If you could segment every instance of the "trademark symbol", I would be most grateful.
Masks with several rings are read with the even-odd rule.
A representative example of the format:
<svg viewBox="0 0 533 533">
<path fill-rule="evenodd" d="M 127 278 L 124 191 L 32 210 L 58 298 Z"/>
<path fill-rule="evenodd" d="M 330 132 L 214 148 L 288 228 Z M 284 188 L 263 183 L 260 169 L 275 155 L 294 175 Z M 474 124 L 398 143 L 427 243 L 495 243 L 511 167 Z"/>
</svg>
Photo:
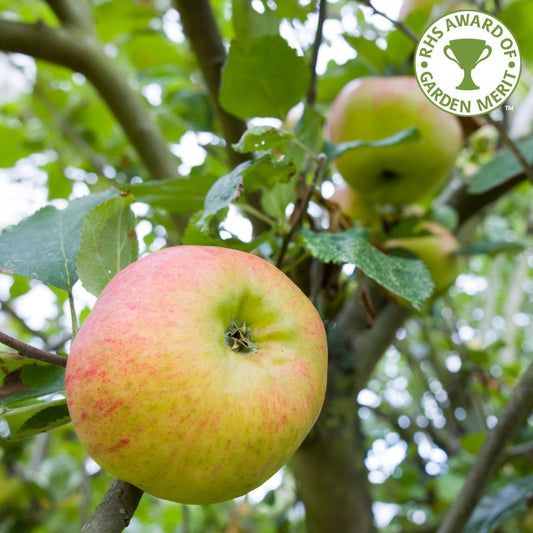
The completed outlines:
<svg viewBox="0 0 533 533">
<path fill-rule="evenodd" d="M 505 104 L 504 107 L 505 111 L 513 111 L 514 109 L 514 105 L 510 104 Z"/>
</svg>

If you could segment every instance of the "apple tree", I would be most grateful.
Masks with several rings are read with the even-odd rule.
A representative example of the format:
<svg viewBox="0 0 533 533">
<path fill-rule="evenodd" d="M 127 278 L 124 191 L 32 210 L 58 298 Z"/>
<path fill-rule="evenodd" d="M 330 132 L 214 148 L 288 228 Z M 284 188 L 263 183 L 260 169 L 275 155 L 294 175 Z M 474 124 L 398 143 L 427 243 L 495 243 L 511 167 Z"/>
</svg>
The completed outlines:
<svg viewBox="0 0 533 533">
<path fill-rule="evenodd" d="M 533 48 L 530 36 L 533 5 L 530 0 L 478 0 L 460 5 L 494 15 L 512 30 L 523 58 L 521 78 L 512 96 L 492 112 L 468 118 L 448 115 L 434 126 L 436 137 L 427 137 L 427 122 L 434 109 L 416 113 L 406 100 L 418 93 L 416 85 L 395 96 L 387 113 L 380 111 L 390 81 L 413 77 L 413 54 L 426 25 L 455 2 L 311 0 L 27 0 L 0 0 L 0 491 L 0 532 L 101 531 L 274 532 L 507 532 L 533 529 L 533 292 L 532 213 L 533 151 Z M 239 499 L 209 505 L 191 506 L 160 500 L 105 472 L 83 450 L 72 427 L 65 397 L 65 368 L 72 341 L 109 279 L 137 259 L 167 247 L 182 245 L 218 246 L 259 255 L 285 273 L 310 299 L 323 321 L 328 337 L 327 393 L 320 417 L 288 464 L 265 485 Z M 373 79 L 370 95 L 339 136 L 327 134 L 349 111 L 330 113 L 338 95 L 350 81 Z M 446 153 L 446 175 L 432 170 L 438 154 Z M 423 183 L 439 174 L 435 188 Z"/>
</svg>

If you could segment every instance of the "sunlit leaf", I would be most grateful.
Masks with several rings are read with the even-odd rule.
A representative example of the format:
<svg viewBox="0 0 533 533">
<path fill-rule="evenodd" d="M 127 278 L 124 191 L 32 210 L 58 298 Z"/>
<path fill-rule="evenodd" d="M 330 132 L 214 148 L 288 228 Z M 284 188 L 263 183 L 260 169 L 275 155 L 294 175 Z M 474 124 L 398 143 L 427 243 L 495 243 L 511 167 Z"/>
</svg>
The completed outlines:
<svg viewBox="0 0 533 533">
<path fill-rule="evenodd" d="M 133 198 L 130 194 L 121 194 L 102 203 L 91 210 L 86 216 L 83 223 L 81 238 L 81 246 L 77 258 L 77 272 L 85 288 L 94 295 L 98 295 L 112 277 L 129 264 L 136 260 L 138 256 L 138 243 L 135 228 L 135 217 L 130 208 Z"/>
<path fill-rule="evenodd" d="M 160 207 L 170 212 L 175 213 L 187 214 L 196 212 L 202 208 L 206 194 L 217 178 L 210 175 L 203 175 L 192 178 L 180 178 L 165 180 L 152 180 L 137 184 L 128 185 L 128 189 L 134 196 L 136 201 L 144 202 L 154 207 Z"/>
<path fill-rule="evenodd" d="M 225 109 L 236 116 L 244 119 L 255 116 L 284 118 L 289 109 L 301 100 L 307 89 L 310 79 L 309 69 L 302 57 L 295 52 L 280 35 L 268 36 L 249 39 L 237 39 L 231 45 L 228 58 L 222 73 L 222 83 L 220 93 L 220 102 Z"/>
<path fill-rule="evenodd" d="M 63 290 L 69 290 L 77 280 L 76 267 L 76 257 L 80 248 L 82 223 L 85 216 L 93 207 L 118 194 L 114 189 L 73 200 L 66 208 L 61 210 L 49 205 L 41 209 L 15 226 L 7 229 L 0 233 L 0 271 L 11 274 L 16 274 L 40 280 Z"/>
</svg>

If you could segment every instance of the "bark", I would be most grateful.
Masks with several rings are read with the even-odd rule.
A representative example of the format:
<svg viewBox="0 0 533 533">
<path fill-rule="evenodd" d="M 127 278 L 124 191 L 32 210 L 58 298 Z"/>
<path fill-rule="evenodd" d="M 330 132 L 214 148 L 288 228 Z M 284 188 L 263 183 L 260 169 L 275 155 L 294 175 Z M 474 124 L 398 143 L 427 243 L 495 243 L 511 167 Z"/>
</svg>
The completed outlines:
<svg viewBox="0 0 533 533">
<path fill-rule="evenodd" d="M 164 138 L 147 110 L 147 105 L 135 90 L 131 88 L 127 79 L 117 66 L 113 59 L 104 54 L 94 35 L 85 28 L 77 26 L 51 27 L 41 22 L 31 24 L 0 20 L 0 50 L 25 54 L 42 60 L 61 65 L 83 74 L 91 82 L 117 119 L 153 179 L 177 178 L 177 160 L 170 151 Z M 60 16 L 74 18 L 74 14 L 65 9 Z"/>
<path fill-rule="evenodd" d="M 367 310 L 360 305 L 358 296 L 354 294 L 328 328 L 328 341 L 329 359 L 327 396 L 323 410 L 312 433 L 296 453 L 292 463 L 300 496 L 305 505 L 308 533 L 329 533 L 334 530 L 349 533 L 371 533 L 375 531 L 372 508 L 372 500 L 367 470 L 364 463 L 368 447 L 358 414 L 357 394 L 367 383 L 375 366 L 394 338 L 396 332 L 410 314 L 410 310 L 397 305 L 384 299 L 377 289 L 372 294 L 372 301 L 377 312 L 376 318 L 370 328 Z"/>
<path fill-rule="evenodd" d="M 128 483 L 119 480 L 115 480 L 97 507 L 95 511 L 81 530 L 81 533 L 118 533 L 124 530 L 128 525 L 134 513 L 143 494 L 143 491 Z"/>
<path fill-rule="evenodd" d="M 221 80 L 221 71 L 227 57 L 226 52 L 214 13 L 208 0 L 174 0 L 174 4 L 179 13 L 184 32 L 197 59 L 220 123 L 223 136 L 226 141 L 227 152 L 229 164 L 233 167 L 247 159 L 246 154 L 239 154 L 232 149 L 232 144 L 238 141 L 246 129 L 245 122 L 227 112 L 220 104 L 218 97 Z"/>
<path fill-rule="evenodd" d="M 299 495 L 305 506 L 307 529 L 309 533 L 330 533 L 334 531 L 346 533 L 371 533 L 375 531 L 373 523 L 372 504 L 368 479 L 368 473 L 364 464 L 367 448 L 357 411 L 353 363 L 349 346 L 335 334 L 330 334 L 329 341 L 328 392 L 322 412 L 311 434 L 294 456 L 291 465 L 296 478 Z"/>
<path fill-rule="evenodd" d="M 291 464 L 296 478 L 299 494 L 305 505 L 307 529 L 308 533 L 330 533 L 334 531 L 346 533 L 371 533 L 375 531 L 373 519 L 369 486 L 364 460 L 366 453 L 366 446 L 360 430 L 355 403 L 351 403 L 352 416 L 343 417 L 333 424 L 330 415 L 335 408 L 335 401 L 323 413 L 313 436 L 305 442 L 294 457 Z M 344 400 L 338 400 L 341 405 Z"/>
<path fill-rule="evenodd" d="M 533 363 L 531 363 L 513 393 L 509 401 L 500 414 L 497 425 L 490 431 L 474 465 L 471 469 L 460 493 L 436 533 L 453 533 L 462 531 L 480 499 L 494 472 L 504 456 L 506 447 L 518 430 L 525 422 L 533 407 Z"/>
</svg>

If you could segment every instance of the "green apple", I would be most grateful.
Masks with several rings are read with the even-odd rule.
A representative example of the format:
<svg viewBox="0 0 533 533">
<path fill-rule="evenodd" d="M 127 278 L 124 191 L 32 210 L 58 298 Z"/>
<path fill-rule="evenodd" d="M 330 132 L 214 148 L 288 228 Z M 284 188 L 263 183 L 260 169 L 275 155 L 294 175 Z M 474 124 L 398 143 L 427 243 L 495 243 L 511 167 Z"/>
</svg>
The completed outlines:
<svg viewBox="0 0 533 533">
<path fill-rule="evenodd" d="M 66 396 L 73 425 L 86 450 L 105 470 L 155 496 L 180 503 L 200 504 L 224 501 L 244 494 L 260 485 L 284 465 L 305 438 L 320 412 L 325 393 L 327 368 L 327 345 L 323 323 L 314 306 L 294 283 L 272 264 L 254 255 L 219 247 L 179 246 L 158 251 L 127 266 L 107 284 L 73 342 L 66 370 Z"/>
<path fill-rule="evenodd" d="M 413 254 L 425 263 L 432 277 L 435 287 L 433 294 L 433 298 L 440 296 L 453 284 L 460 271 L 462 260 L 457 256 L 453 255 L 460 247 L 458 240 L 447 228 L 433 221 L 424 221 L 416 226 L 413 235 L 386 240 L 381 246 L 387 251 L 405 250 Z"/>
<path fill-rule="evenodd" d="M 338 206 L 344 215 L 354 220 L 357 220 L 364 225 L 369 225 L 379 219 L 379 215 L 376 211 L 374 206 L 369 202 L 355 189 L 343 181 L 335 186 L 334 192 L 328 200 Z"/>
<path fill-rule="evenodd" d="M 378 140 L 411 127 L 418 127 L 421 135 L 421 140 L 392 146 L 357 148 L 343 153 L 336 161 L 336 167 L 343 178 L 374 205 L 402 205 L 414 203 L 436 193 L 449 178 L 463 141 L 460 123 L 456 117 L 441 110 L 432 104 L 420 90 L 414 77 L 408 76 L 392 77 L 368 77 L 355 80 L 345 86 L 332 104 L 326 124 L 326 138 L 335 143 L 357 140 Z"/>
</svg>

